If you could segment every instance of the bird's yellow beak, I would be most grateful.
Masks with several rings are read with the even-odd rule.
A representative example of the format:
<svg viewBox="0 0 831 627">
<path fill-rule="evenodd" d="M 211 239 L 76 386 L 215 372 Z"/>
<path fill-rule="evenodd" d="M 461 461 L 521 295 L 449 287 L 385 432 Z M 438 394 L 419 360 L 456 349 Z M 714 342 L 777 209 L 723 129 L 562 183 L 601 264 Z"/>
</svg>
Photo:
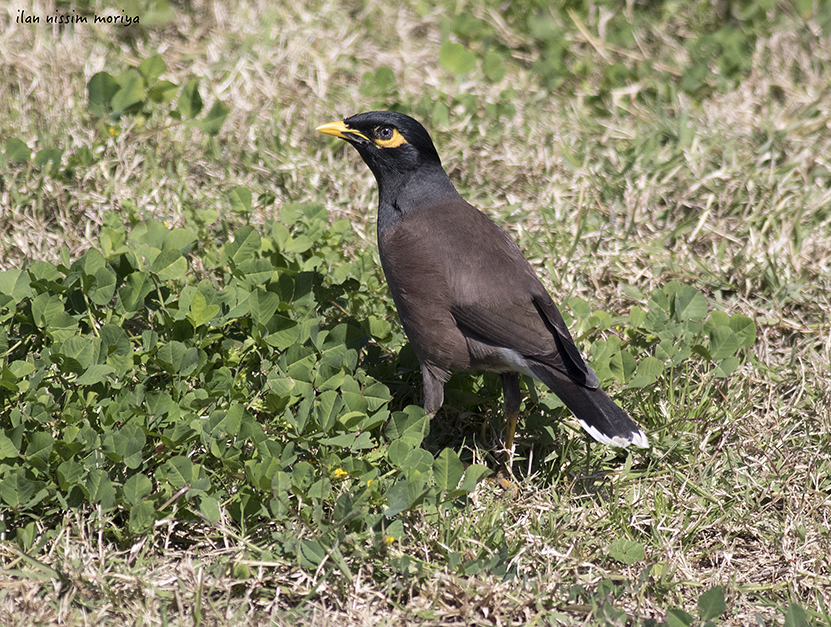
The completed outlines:
<svg viewBox="0 0 831 627">
<path fill-rule="evenodd" d="M 369 141 L 369 139 L 363 134 L 356 130 L 350 128 L 342 121 L 337 121 L 325 124 L 324 124 L 316 128 L 316 131 L 325 134 L 334 136 L 343 139 L 349 139 L 348 135 L 356 136 Z"/>
</svg>

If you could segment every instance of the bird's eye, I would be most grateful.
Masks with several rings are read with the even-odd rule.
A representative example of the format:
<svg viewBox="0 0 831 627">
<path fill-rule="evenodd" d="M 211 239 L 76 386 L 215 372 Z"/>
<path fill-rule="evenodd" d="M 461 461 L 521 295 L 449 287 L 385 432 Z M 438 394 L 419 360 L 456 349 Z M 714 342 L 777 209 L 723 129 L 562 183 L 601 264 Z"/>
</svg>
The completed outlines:
<svg viewBox="0 0 831 627">
<path fill-rule="evenodd" d="M 393 129 L 390 127 L 380 127 L 377 132 L 378 138 L 382 140 L 390 140 L 393 136 Z"/>
</svg>

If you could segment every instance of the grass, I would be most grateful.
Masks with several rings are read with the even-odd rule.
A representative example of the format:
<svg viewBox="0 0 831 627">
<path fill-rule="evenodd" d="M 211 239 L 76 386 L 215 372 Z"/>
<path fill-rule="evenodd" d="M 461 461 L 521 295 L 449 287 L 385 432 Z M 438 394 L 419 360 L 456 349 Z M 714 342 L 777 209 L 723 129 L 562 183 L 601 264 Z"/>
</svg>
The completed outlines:
<svg viewBox="0 0 831 627">
<path fill-rule="evenodd" d="M 579 625 L 666 624 L 674 607 L 699 617 L 699 600 L 710 587 L 721 586 L 728 606 L 718 625 L 799 624 L 794 604 L 809 612 L 810 625 L 829 624 L 831 449 L 831 181 L 828 82 L 831 48 L 820 10 L 805 14 L 785 3 L 742 25 L 754 29 L 741 58 L 746 68 L 732 77 L 724 67 L 710 85 L 685 92 L 678 79 L 698 63 L 684 38 L 715 21 L 708 2 L 664 15 L 632 10 L 633 41 L 618 39 L 609 10 L 597 4 L 572 15 L 552 13 L 570 52 L 557 79 L 533 64 L 552 43 L 509 10 L 430 3 L 300 3 L 289 1 L 225 5 L 194 2 L 190 8 L 138 3 L 139 28 L 86 25 L 63 29 L 13 23 L 18 8 L 46 16 L 49 4 L 10 5 L 0 37 L 0 138 L 18 137 L 34 149 L 61 147 L 65 160 L 97 145 L 88 163 L 77 162 L 75 178 L 52 177 L 42 168 L 5 162 L 0 181 L 0 267 L 7 269 L 77 257 L 95 245 L 111 211 L 127 225 L 147 217 L 198 230 L 201 240 L 223 242 L 242 223 L 262 230 L 287 202 L 319 202 L 351 224 L 354 238 L 344 243 L 345 255 L 377 259 L 374 231 L 375 187 L 369 172 L 349 148 L 315 135 L 316 125 L 369 108 L 398 106 L 418 116 L 430 130 L 450 175 L 465 197 L 507 227 L 583 333 L 590 328 L 575 298 L 616 316 L 645 303 L 649 292 L 674 280 L 693 285 L 716 307 L 754 319 L 758 337 L 748 359 L 726 380 L 691 362 L 651 387 L 613 392 L 649 430 L 653 449 L 629 454 L 596 446 L 586 454 L 582 438 L 564 423 L 549 438 L 540 422 L 551 416 L 544 399 L 526 401 L 519 445 L 519 491 L 514 497 L 487 481 L 479 485 L 466 506 L 437 517 L 416 508 L 404 514 L 408 533 L 387 547 L 357 546 L 346 570 L 304 567 L 284 556 L 268 530 L 250 534 L 229 520 L 160 518 L 148 534 L 126 534 L 124 520 L 82 508 L 67 511 L 51 536 L 42 523 L 30 548 L 5 531 L 0 544 L 0 623 L 5 625 L 264 624 L 288 625 L 491 624 Z M 178 84 L 199 76 L 206 110 L 219 98 L 231 108 L 215 141 L 176 120 L 143 126 L 127 115 L 111 140 L 86 109 L 86 84 L 98 70 L 117 74 L 158 52 L 168 65 L 164 77 Z M 466 448 L 480 454 L 471 437 L 499 414 L 498 392 L 489 378 L 457 379 L 448 393 L 448 412 L 458 412 Z M 476 69 L 461 76 L 439 62 L 439 48 L 446 39 L 463 42 L 478 55 Z M 226 196 L 238 185 L 275 198 L 246 215 L 231 212 Z M 392 309 L 376 270 L 366 274 L 376 316 Z M 504 56 L 505 77 L 489 80 L 480 63 L 489 48 Z M 398 407 L 414 400 L 411 391 L 398 375 L 388 383 Z M 479 31 L 454 19 L 460 7 L 467 7 L 492 30 Z M 392 69 L 393 83 L 364 75 L 383 66 Z M 625 540 L 640 546 L 644 556 L 628 559 Z M 624 81 L 612 80 L 615 63 L 630 73 Z M 0 426 L 11 428 L 10 407 L 3 405 Z"/>
</svg>

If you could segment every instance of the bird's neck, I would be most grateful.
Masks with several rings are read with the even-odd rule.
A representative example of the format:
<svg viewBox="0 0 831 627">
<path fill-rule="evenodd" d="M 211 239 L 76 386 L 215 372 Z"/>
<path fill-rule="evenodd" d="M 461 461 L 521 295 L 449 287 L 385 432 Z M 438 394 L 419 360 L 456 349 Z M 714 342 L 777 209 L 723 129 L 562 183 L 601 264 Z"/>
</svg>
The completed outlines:
<svg viewBox="0 0 831 627">
<path fill-rule="evenodd" d="M 416 170 L 403 173 L 387 173 L 383 178 L 378 180 L 379 192 L 378 234 L 395 225 L 406 213 L 461 198 L 442 166 L 424 165 Z"/>
</svg>

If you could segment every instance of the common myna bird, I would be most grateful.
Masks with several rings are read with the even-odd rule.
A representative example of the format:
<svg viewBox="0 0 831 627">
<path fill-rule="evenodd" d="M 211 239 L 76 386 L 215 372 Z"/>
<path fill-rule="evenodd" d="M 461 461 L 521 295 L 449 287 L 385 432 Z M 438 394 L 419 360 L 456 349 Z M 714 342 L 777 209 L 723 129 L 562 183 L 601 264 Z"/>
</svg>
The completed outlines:
<svg viewBox="0 0 831 627">
<path fill-rule="evenodd" d="M 607 445 L 649 447 L 646 435 L 633 420 L 600 389 L 597 374 L 584 362 L 556 305 L 517 246 L 503 230 L 460 196 L 444 169 L 429 134 L 421 124 L 405 114 L 387 111 L 372 111 L 320 126 L 316 130 L 345 140 L 353 145 L 375 176 L 379 187 L 378 242 L 383 269 L 404 330 L 422 367 L 424 408 L 432 419 L 443 404 L 444 386 L 452 371 L 489 371 L 501 374 L 506 418 L 505 444 L 509 463 L 521 400 L 518 372 L 545 383 L 570 409 L 584 429 L 595 439 Z"/>
</svg>

